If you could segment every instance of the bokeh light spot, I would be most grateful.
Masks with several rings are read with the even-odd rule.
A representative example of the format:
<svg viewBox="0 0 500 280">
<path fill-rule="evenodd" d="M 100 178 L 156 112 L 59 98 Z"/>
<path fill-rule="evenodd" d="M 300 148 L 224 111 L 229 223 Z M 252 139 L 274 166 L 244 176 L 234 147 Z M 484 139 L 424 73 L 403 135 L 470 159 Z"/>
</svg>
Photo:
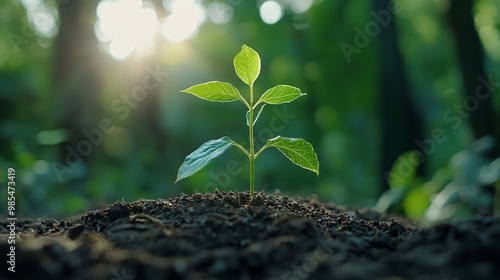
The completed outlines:
<svg viewBox="0 0 500 280">
<path fill-rule="evenodd" d="M 260 7 L 260 15 L 263 21 L 268 24 L 274 24 L 280 20 L 282 18 L 283 14 L 283 10 L 281 6 L 278 2 L 274 1 L 265 1 Z"/>
<path fill-rule="evenodd" d="M 32 23 L 37 34 L 38 35 L 45 38 L 53 38 L 57 35 L 58 29 L 57 23 L 58 19 L 58 14 L 57 10 L 53 7 L 49 6 L 50 3 L 46 3 L 46 1 L 36 0 L 22 0 L 21 2 L 26 9 L 30 23 Z"/>
<path fill-rule="evenodd" d="M 216 24 L 223 24 L 227 23 L 232 19 L 233 15 L 233 8 L 227 4 L 216 1 L 215 1 L 208 6 L 208 15 L 211 21 L 215 23 Z"/>
</svg>

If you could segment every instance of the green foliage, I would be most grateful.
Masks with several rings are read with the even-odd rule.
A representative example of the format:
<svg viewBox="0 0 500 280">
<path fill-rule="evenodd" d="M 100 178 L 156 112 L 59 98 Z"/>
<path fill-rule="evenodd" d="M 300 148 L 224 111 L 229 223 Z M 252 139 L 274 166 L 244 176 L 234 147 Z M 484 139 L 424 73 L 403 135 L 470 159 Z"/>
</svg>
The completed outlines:
<svg viewBox="0 0 500 280">
<path fill-rule="evenodd" d="M 275 147 L 295 164 L 319 175 L 319 162 L 311 144 L 302 139 L 290 138 L 278 136 L 269 140 L 259 151 L 255 152 L 253 130 L 256 122 L 264 108 L 265 104 L 263 104 L 255 117 L 253 112 L 260 103 L 277 105 L 290 102 L 304 95 L 298 88 L 287 85 L 279 85 L 267 90 L 254 104 L 253 85 L 260 73 L 261 63 L 258 53 L 244 44 L 234 60 L 234 66 L 237 76 L 250 87 L 248 100 L 242 97 L 238 90 L 232 85 L 228 83 L 215 81 L 196 85 L 182 91 L 209 101 L 224 102 L 239 100 L 248 108 L 246 115 L 247 125 L 249 129 L 249 136 L 250 146 L 248 150 L 226 136 L 216 140 L 207 141 L 196 150 L 186 157 L 179 169 L 176 182 L 197 172 L 207 165 L 215 158 L 219 156 L 231 146 L 236 146 L 246 154 L 250 161 L 250 193 L 253 197 L 254 189 L 255 160 L 262 151 L 269 147 Z"/>
<path fill-rule="evenodd" d="M 268 140 L 266 144 L 256 155 L 265 148 L 270 147 L 276 147 L 280 151 L 291 161 L 295 164 L 305 169 L 307 169 L 319 175 L 319 163 L 317 159 L 317 156 L 314 152 L 312 145 L 303 139 L 289 138 L 278 136 L 274 138 L 269 140 Z"/>
<path fill-rule="evenodd" d="M 18 169 L 18 210 L 25 215 L 72 215 L 116 200 L 178 196 L 182 192 L 192 193 L 231 186 L 240 190 L 248 188 L 245 157 L 226 162 L 218 160 L 189 178 L 193 189 L 182 187 L 170 180 L 177 175 L 178 166 L 190 152 L 184 149 L 198 146 L 207 140 L 220 138 L 218 131 L 232 137 L 247 135 L 240 130 L 249 128 L 250 110 L 246 109 L 247 127 L 234 120 L 242 111 L 238 101 L 221 107 L 192 99 L 185 94 L 159 94 L 176 91 L 220 76 L 237 87 L 248 101 L 248 90 L 239 87 L 239 77 L 234 72 L 232 52 L 251 40 L 261 54 L 263 72 L 254 83 L 255 91 L 261 93 L 282 82 L 288 82 L 308 93 L 307 105 L 291 103 L 278 108 L 262 101 L 252 113 L 257 149 L 268 139 L 283 134 L 308 136 L 322 160 L 321 178 L 314 180 L 314 175 L 274 167 L 284 164 L 285 159 L 269 154 L 260 155 L 256 171 L 269 192 L 276 186 L 286 193 L 297 195 L 317 194 L 322 200 L 359 207 L 370 205 L 380 196 L 381 160 L 385 155 L 377 152 L 380 148 L 383 122 L 380 118 L 380 81 L 380 67 L 392 61 L 380 58 L 380 36 L 370 37 L 370 43 L 352 56 L 349 64 L 338 47 L 340 42 L 355 43 L 356 26 L 363 30 L 372 19 L 372 7 L 359 1 L 316 1 L 308 11 L 298 13 L 288 6 L 290 1 L 279 1 L 286 12 L 283 18 L 273 25 L 263 24 L 256 3 L 251 1 L 224 1 L 234 13 L 225 24 L 214 24 L 209 16 L 196 36 L 180 43 L 155 42 L 156 52 L 150 56 L 133 55 L 128 61 L 115 61 L 99 48 L 93 32 L 96 21 L 96 1 L 86 1 L 78 16 L 67 16 L 79 1 L 70 1 L 58 6 L 56 1 L 41 1 L 34 12 L 45 5 L 56 14 L 54 37 L 43 38 L 36 28 L 38 24 L 26 9 L 28 1 L 0 1 L 0 74 L 0 171 L 12 166 Z M 453 40 L 440 6 L 430 1 L 406 1 L 403 12 L 392 17 L 398 21 L 398 35 L 415 107 L 427 128 L 443 128 L 448 136 L 445 143 L 437 144 L 433 153 L 425 158 L 424 175 L 414 177 L 411 187 L 391 187 L 395 199 L 399 188 L 400 198 L 389 208 L 414 217 L 423 217 L 435 196 L 454 180 L 460 182 L 465 174 L 481 174 L 480 179 L 495 178 L 495 165 L 478 173 L 474 164 L 466 165 L 471 171 L 454 172 L 449 163 L 452 156 L 470 144 L 470 122 L 465 119 L 455 122 L 447 122 L 442 115 L 464 101 L 463 83 Z M 65 148 L 76 149 L 79 142 L 88 140 L 80 131 L 95 129 L 102 118 L 110 118 L 116 127 L 80 164 Z M 500 15 L 500 10 L 496 0 L 477 0 L 473 12 L 478 30 L 500 31 L 496 20 Z M 485 62 L 494 82 L 500 77 L 500 56 L 493 36 L 481 36 L 486 55 Z M 145 80 L 153 86 L 155 82 L 148 79 L 147 67 L 164 69 L 171 74 L 140 102 L 134 102 L 142 93 L 135 88 Z M 458 208 L 465 204 L 467 191 L 462 182 L 448 188 L 460 196 L 442 209 Z M 247 71 L 239 71 L 246 81 L 253 81 L 249 69 L 260 64 L 241 61 Z M 53 169 L 57 162 L 68 167 L 61 182 Z M 83 37 L 90 47 L 74 48 L 73 41 Z M 65 34 L 63 26 L 73 26 L 76 19 L 81 27 Z M 235 101 L 234 89 L 226 87 L 228 100 Z M 391 106 L 395 118 L 400 117 L 400 106 Z M 494 101 L 496 115 L 500 112 L 500 98 Z M 240 57 L 251 55 L 251 50 L 247 49 Z M 206 8 L 212 1 L 200 1 Z M 87 201 L 83 203 L 70 197 L 78 197 Z M 3 172 L 0 176 L 0 185 L 5 181 Z M 5 197 L 5 189 L 0 189 L 0 197 Z M 232 176 L 229 183 L 224 174 Z M 228 63 L 218 63 L 228 58 Z M 96 67 L 86 67 L 89 62 Z"/>
<path fill-rule="evenodd" d="M 291 86 L 285 85 L 278 85 L 266 91 L 257 102 L 256 104 L 262 103 L 273 104 L 279 104 L 288 103 L 292 101 L 301 96 L 305 95 L 305 93 L 301 93 L 300 89 Z"/>
<path fill-rule="evenodd" d="M 410 186 L 414 182 L 418 167 L 418 162 L 412 161 L 412 159 L 419 159 L 416 161 L 420 161 L 420 153 L 417 151 L 408 151 L 397 158 L 391 169 L 388 179 L 389 186 L 393 189 L 406 188 Z M 405 175 L 400 175 L 403 171 Z"/>
<path fill-rule="evenodd" d="M 485 190 L 487 186 L 496 186 L 497 192 L 500 185 L 500 158 L 493 160 L 488 159 L 485 154 L 490 147 L 479 149 L 475 148 L 488 141 L 484 138 L 477 141 L 472 148 L 460 151 L 453 156 L 446 165 L 440 168 L 435 174 L 432 179 L 426 182 L 416 174 L 419 163 L 424 160 L 421 153 L 417 151 L 408 151 L 397 158 L 387 177 L 390 187 L 378 200 L 375 210 L 382 212 L 390 211 L 402 213 L 411 218 L 435 221 L 451 218 L 461 218 L 476 214 L 487 209 L 491 209 L 492 205 L 500 206 L 500 201 L 495 201 L 495 196 Z"/>
<path fill-rule="evenodd" d="M 234 67 L 237 75 L 243 82 L 253 88 L 253 84 L 259 75 L 260 74 L 261 62 L 258 53 L 249 47 L 243 44 L 242 50 L 235 56 L 234 61 Z"/>
<path fill-rule="evenodd" d="M 229 83 L 213 81 L 205 83 L 196 85 L 182 91 L 185 92 L 190 93 L 202 99 L 210 101 L 219 102 L 229 102 L 237 100 L 243 100 L 243 98 L 235 87 Z"/>
<path fill-rule="evenodd" d="M 226 151 L 232 144 L 232 140 L 225 136 L 221 138 L 216 140 L 210 140 L 201 145 L 199 148 L 186 157 L 184 162 L 179 170 L 177 177 L 176 182 L 192 175 L 200 170 L 211 162 L 211 160 L 217 157 Z"/>
<path fill-rule="evenodd" d="M 412 192 L 415 190 L 419 190 L 417 187 L 422 181 L 416 177 L 417 170 L 420 163 L 420 155 L 418 151 L 408 151 L 398 157 L 394 163 L 390 171 L 386 176 L 390 189 L 381 195 L 375 208 L 376 211 L 384 212 L 391 210 L 395 212 L 403 212 L 407 215 L 416 218 L 423 215 L 428 202 L 423 202 L 425 203 L 424 207 L 414 207 L 415 197 Z M 424 201 L 428 201 L 427 197 L 422 200 Z"/>
</svg>

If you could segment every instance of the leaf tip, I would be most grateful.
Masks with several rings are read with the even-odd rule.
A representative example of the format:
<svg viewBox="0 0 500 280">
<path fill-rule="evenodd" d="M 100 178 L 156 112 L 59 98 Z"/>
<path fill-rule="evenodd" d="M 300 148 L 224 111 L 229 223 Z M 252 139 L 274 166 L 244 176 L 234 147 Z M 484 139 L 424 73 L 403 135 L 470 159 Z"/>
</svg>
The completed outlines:
<svg viewBox="0 0 500 280">
<path fill-rule="evenodd" d="M 314 167 L 310 169 L 311 171 L 315 173 L 318 178 L 319 176 L 319 172 L 320 174 L 319 169 L 319 162 L 317 162 L 317 166 L 315 169 Z"/>
<path fill-rule="evenodd" d="M 194 86 L 193 86 L 180 90 L 180 92 L 187 93 L 192 93 L 190 92 L 191 90 Z"/>
<path fill-rule="evenodd" d="M 178 174 L 176 179 L 174 183 L 176 183 L 183 179 L 184 178 L 180 178 L 179 174 Z"/>
</svg>

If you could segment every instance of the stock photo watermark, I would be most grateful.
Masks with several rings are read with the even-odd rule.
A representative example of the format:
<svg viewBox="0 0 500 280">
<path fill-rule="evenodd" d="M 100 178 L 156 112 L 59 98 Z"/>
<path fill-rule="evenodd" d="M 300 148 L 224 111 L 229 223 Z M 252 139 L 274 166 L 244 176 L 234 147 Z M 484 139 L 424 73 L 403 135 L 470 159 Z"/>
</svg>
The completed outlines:
<svg viewBox="0 0 500 280">
<path fill-rule="evenodd" d="M 13 50 L 16 54 L 20 52 L 20 47 L 27 44 L 32 40 L 36 38 L 36 32 L 33 28 L 32 29 L 28 23 L 25 23 L 21 29 L 22 30 L 18 33 L 10 32 L 7 36 Z"/>
<path fill-rule="evenodd" d="M 8 231 L 7 242 L 10 245 L 8 249 L 7 257 L 8 271 L 15 272 L 16 262 L 16 223 L 17 219 L 16 214 L 16 170 L 13 168 L 7 168 L 7 209 L 8 211 L 6 219 L 8 223 L 7 227 Z"/>
</svg>

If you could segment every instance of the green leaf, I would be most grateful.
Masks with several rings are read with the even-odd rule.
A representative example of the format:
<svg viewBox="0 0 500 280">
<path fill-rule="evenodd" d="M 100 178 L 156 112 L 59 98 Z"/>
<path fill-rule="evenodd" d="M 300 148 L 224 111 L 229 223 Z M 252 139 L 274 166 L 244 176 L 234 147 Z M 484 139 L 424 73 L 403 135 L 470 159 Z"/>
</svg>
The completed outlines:
<svg viewBox="0 0 500 280">
<path fill-rule="evenodd" d="M 247 85 L 252 86 L 255 81 L 259 75 L 261 66 L 261 61 L 258 53 L 251 48 L 243 44 L 241 51 L 236 55 L 234 59 L 234 63 L 235 71 L 238 77 Z"/>
<path fill-rule="evenodd" d="M 211 160 L 219 156 L 226 151 L 229 147 L 233 145 L 232 140 L 228 137 L 225 136 L 221 138 L 214 140 L 210 140 L 201 145 L 199 148 L 187 156 L 178 171 L 176 182 L 192 175 L 200 170 L 211 162 Z"/>
<path fill-rule="evenodd" d="M 266 104 L 263 104 L 257 114 L 254 118 L 254 120 L 253 124 L 254 126 L 260 116 Z M 248 127 L 249 125 L 249 115 L 250 111 L 247 111 L 246 114 L 246 121 Z"/>
<path fill-rule="evenodd" d="M 289 138 L 278 136 L 274 138 L 269 140 L 268 140 L 265 146 L 270 147 L 275 147 L 279 150 L 289 159 L 295 164 L 305 169 L 312 171 L 318 175 L 319 175 L 319 163 L 315 152 L 311 144 L 303 139 L 299 138 Z"/>
<path fill-rule="evenodd" d="M 306 95 L 305 93 L 301 93 L 300 89 L 292 86 L 286 85 L 279 85 L 267 90 L 267 91 L 262 95 L 257 103 L 258 104 L 262 102 L 270 104 L 279 104 L 288 103 L 294 100 L 299 97 Z"/>
<path fill-rule="evenodd" d="M 391 188 L 406 188 L 410 187 L 415 180 L 417 170 L 420 163 L 420 152 L 413 150 L 415 151 L 409 151 L 404 153 L 397 158 L 391 169 L 390 173 L 386 176 L 388 183 Z"/>
<path fill-rule="evenodd" d="M 429 195 L 424 188 L 413 188 L 407 193 L 403 199 L 402 204 L 405 214 L 409 217 L 415 219 L 422 218 L 430 204 Z"/>
<path fill-rule="evenodd" d="M 224 82 L 213 81 L 192 86 L 186 89 L 181 91 L 192 94 L 198 97 L 209 101 L 220 102 L 228 102 L 238 100 L 243 100 L 243 99 L 239 92 L 232 84 Z"/>
</svg>

